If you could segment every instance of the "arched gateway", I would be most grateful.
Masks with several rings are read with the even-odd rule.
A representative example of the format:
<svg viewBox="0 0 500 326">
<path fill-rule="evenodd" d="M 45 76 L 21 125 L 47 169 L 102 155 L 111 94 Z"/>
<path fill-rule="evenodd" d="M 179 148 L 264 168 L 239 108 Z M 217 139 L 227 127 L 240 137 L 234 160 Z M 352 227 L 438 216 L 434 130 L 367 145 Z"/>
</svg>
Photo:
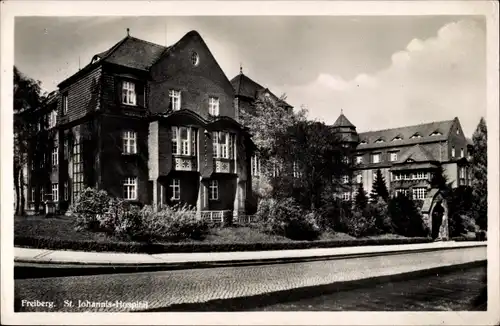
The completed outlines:
<svg viewBox="0 0 500 326">
<path fill-rule="evenodd" d="M 448 207 L 447 202 L 442 193 L 439 189 L 431 189 L 428 193 L 424 201 L 421 211 L 425 225 L 429 228 L 433 239 L 449 240 L 448 212 Z"/>
</svg>

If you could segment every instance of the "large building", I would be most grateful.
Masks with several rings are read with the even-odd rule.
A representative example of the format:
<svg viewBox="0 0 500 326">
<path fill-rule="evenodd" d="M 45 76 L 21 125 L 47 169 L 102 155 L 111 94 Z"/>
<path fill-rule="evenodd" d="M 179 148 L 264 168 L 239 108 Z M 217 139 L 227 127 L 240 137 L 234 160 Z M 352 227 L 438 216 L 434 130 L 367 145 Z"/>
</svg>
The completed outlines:
<svg viewBox="0 0 500 326">
<path fill-rule="evenodd" d="M 389 129 L 357 133 L 355 126 L 342 113 L 332 126 L 345 141 L 350 142 L 355 150 L 355 154 L 353 158 L 355 169 L 352 180 L 344 180 L 352 185 L 357 185 L 361 183 L 366 191 L 371 192 L 377 170 L 381 171 L 382 175 L 391 194 L 395 195 L 400 193 L 418 200 L 424 199 L 430 187 L 430 181 L 433 174 L 441 165 L 452 187 L 470 185 L 471 177 L 469 165 L 472 152 L 472 146 L 470 140 L 465 137 L 458 118 L 451 120 L 435 122 Z M 352 187 L 353 192 L 344 192 L 341 196 L 345 199 L 350 199 L 357 187 Z"/>
<path fill-rule="evenodd" d="M 58 85 L 57 105 L 46 115 L 51 117 L 49 149 L 50 173 L 45 181 L 35 180 L 36 170 L 30 170 L 28 202 L 32 203 L 49 198 L 54 200 L 60 210 L 65 210 L 86 186 L 105 190 L 113 196 L 142 204 L 162 205 L 189 204 L 201 212 L 221 212 L 235 216 L 245 213 L 246 194 L 251 187 L 250 162 L 253 146 L 248 130 L 238 123 L 234 89 L 201 37 L 197 32 L 191 31 L 172 46 L 166 47 L 132 37 L 128 35 L 106 51 L 96 54 L 90 63 Z"/>
</svg>

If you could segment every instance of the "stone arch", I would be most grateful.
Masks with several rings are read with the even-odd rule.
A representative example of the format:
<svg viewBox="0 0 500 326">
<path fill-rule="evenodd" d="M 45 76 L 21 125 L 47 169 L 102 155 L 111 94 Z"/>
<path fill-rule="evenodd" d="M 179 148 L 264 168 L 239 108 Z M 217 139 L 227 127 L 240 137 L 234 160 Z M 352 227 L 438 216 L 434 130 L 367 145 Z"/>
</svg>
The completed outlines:
<svg viewBox="0 0 500 326">
<path fill-rule="evenodd" d="M 435 239 L 449 240 L 448 211 L 448 205 L 447 201 L 444 197 L 442 192 L 438 189 L 431 189 L 428 193 L 424 201 L 421 211 L 424 221 L 425 225 L 430 229 L 431 236 Z"/>
</svg>

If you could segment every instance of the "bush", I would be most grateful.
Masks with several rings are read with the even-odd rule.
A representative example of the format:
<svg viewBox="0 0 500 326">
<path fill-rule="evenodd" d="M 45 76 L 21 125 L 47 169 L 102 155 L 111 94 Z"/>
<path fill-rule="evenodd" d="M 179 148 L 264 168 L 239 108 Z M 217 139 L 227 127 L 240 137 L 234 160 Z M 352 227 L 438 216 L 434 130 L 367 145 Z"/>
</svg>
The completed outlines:
<svg viewBox="0 0 500 326">
<path fill-rule="evenodd" d="M 334 199 L 325 204 L 321 209 L 320 214 L 321 217 L 319 221 L 321 228 L 327 230 L 332 230 L 336 232 L 348 233 L 348 228 L 345 222 L 352 218 L 352 206 L 350 202 L 343 201 L 338 199 Z"/>
<path fill-rule="evenodd" d="M 121 199 L 112 198 L 109 202 L 106 210 L 99 220 L 100 224 L 100 228 L 108 233 L 121 237 L 128 238 L 140 238 L 143 234 L 144 225 L 140 213 L 141 211 L 139 207 L 131 204 Z"/>
<path fill-rule="evenodd" d="M 351 217 L 344 220 L 344 225 L 346 226 L 348 234 L 355 237 L 359 237 L 364 236 L 376 234 L 375 218 L 369 214 L 367 210 L 354 209 Z"/>
<path fill-rule="evenodd" d="M 93 189 L 94 188 L 87 188 L 81 192 L 69 209 L 75 217 L 76 230 L 89 230 L 96 231 L 100 229 L 100 219 L 107 209 L 111 198 L 106 191 Z"/>
<path fill-rule="evenodd" d="M 200 218 L 195 210 L 184 204 L 183 206 L 165 207 L 156 212 L 149 206 L 145 206 L 139 213 L 144 227 L 142 235 L 150 240 L 159 239 L 171 239 L 175 240 L 186 239 L 190 239 L 201 240 L 209 233 L 211 225 L 206 221 Z"/>
<path fill-rule="evenodd" d="M 280 200 L 274 199 L 263 199 L 260 204 L 256 214 L 261 227 L 264 232 L 272 234 L 281 235 L 294 240 L 312 240 L 317 238 L 321 232 L 317 222 L 318 217 L 318 213 L 312 213 L 306 214 L 292 197 Z"/>
<path fill-rule="evenodd" d="M 391 218 L 396 232 L 401 235 L 409 237 L 415 237 L 417 236 L 424 237 L 430 236 L 428 228 L 424 224 L 422 216 L 420 212 L 413 201 L 407 197 L 400 195 L 401 196 L 394 197 L 389 200 L 388 210 L 390 218 Z"/>
<path fill-rule="evenodd" d="M 388 205 L 380 196 L 376 203 L 370 203 L 367 207 L 367 214 L 373 218 L 375 222 L 375 227 L 378 233 L 394 233 L 394 228 L 391 217 L 389 215 L 388 209 Z"/>
</svg>

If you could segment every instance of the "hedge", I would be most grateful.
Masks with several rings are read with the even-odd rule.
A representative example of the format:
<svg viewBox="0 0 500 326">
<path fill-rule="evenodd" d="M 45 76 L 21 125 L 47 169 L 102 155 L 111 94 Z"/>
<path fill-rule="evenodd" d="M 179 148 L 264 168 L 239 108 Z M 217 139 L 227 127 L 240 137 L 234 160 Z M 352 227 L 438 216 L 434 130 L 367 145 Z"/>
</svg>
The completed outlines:
<svg viewBox="0 0 500 326">
<path fill-rule="evenodd" d="M 146 253 L 150 254 L 169 253 L 215 252 L 248 251 L 280 250 L 291 249 L 330 248 L 376 245 L 393 245 L 427 243 L 434 241 L 429 238 L 378 239 L 331 240 L 309 241 L 274 242 L 260 243 L 156 243 L 134 242 L 111 242 L 84 240 L 66 240 L 43 237 L 33 237 L 15 236 L 14 241 L 15 246 L 36 248 L 40 249 L 108 252 Z"/>
</svg>

